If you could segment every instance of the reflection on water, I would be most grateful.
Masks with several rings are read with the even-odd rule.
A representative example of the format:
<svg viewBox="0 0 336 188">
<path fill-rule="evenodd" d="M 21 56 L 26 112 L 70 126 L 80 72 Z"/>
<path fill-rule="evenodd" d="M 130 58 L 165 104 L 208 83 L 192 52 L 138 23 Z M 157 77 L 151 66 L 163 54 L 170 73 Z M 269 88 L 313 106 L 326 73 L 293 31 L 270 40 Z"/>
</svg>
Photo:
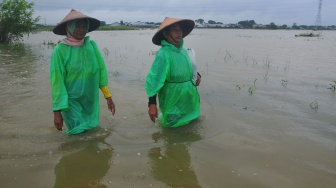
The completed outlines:
<svg viewBox="0 0 336 188">
<path fill-rule="evenodd" d="M 163 142 L 163 147 L 154 147 L 150 149 L 148 154 L 151 171 L 153 177 L 171 187 L 176 188 L 174 187 L 196 188 L 201 187 L 198 180 L 192 164 L 191 157 L 189 151 L 189 147 L 193 142 L 201 140 L 202 138 L 201 134 L 197 131 L 196 126 L 198 126 L 193 123 L 188 126 L 175 129 L 163 129 L 159 132 L 153 133 L 152 138 L 155 142 Z"/>
<path fill-rule="evenodd" d="M 105 134 L 92 138 L 81 137 L 83 139 L 75 140 L 68 142 L 64 143 L 60 146 L 60 150 L 64 155 L 56 166 L 54 170 L 56 177 L 54 188 L 86 188 L 84 187 L 93 188 L 91 187 L 100 188 L 108 187 L 102 183 L 101 184 L 101 179 L 105 177 L 109 170 L 110 166 L 109 161 L 111 160 L 113 153 L 113 147 L 104 140 L 111 134 Z"/>
</svg>

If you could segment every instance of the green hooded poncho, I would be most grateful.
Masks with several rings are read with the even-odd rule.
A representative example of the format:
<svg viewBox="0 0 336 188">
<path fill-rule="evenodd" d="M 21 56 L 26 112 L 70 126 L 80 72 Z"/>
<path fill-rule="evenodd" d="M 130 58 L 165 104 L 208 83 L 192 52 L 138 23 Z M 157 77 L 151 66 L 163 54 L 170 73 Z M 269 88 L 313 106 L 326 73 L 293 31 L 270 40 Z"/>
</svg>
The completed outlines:
<svg viewBox="0 0 336 188">
<path fill-rule="evenodd" d="M 86 36 L 83 46 L 77 47 L 72 47 L 62 43 L 58 44 L 54 49 L 52 54 L 50 68 L 50 80 L 52 92 L 52 111 L 61 110 L 63 118 L 67 127 L 66 132 L 68 134 L 77 134 L 90 129 L 97 127 L 99 123 L 99 115 L 100 111 L 99 104 L 99 88 L 108 85 L 107 73 L 105 63 L 95 42 L 90 40 L 89 36 Z"/>
<path fill-rule="evenodd" d="M 151 97 L 158 94 L 159 106 L 161 113 L 159 116 L 159 120 L 164 127 L 178 127 L 187 124 L 200 116 L 200 98 L 196 86 L 192 83 L 193 73 L 193 67 L 187 52 L 183 47 L 183 39 L 179 48 L 177 48 L 165 40 L 161 40 L 161 47 L 157 53 L 154 61 L 147 76 L 145 87 L 148 97 Z"/>
</svg>

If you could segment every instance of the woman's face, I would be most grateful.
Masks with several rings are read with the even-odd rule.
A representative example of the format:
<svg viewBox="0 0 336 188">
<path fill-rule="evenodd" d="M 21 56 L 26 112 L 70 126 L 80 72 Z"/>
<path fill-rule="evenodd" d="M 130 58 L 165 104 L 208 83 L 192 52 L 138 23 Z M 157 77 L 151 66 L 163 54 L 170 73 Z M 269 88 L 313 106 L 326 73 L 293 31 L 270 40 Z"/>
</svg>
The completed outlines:
<svg viewBox="0 0 336 188">
<path fill-rule="evenodd" d="M 82 21 L 78 21 L 76 24 L 75 31 L 74 29 L 73 37 L 78 40 L 82 40 L 85 36 L 87 31 L 87 22 L 84 20 L 80 20 Z"/>
<path fill-rule="evenodd" d="M 175 24 L 171 26 L 170 27 L 167 32 L 164 33 L 165 37 L 168 41 L 170 43 L 177 47 L 179 47 L 181 40 L 182 42 L 183 36 L 183 32 L 180 25 L 179 24 Z"/>
</svg>

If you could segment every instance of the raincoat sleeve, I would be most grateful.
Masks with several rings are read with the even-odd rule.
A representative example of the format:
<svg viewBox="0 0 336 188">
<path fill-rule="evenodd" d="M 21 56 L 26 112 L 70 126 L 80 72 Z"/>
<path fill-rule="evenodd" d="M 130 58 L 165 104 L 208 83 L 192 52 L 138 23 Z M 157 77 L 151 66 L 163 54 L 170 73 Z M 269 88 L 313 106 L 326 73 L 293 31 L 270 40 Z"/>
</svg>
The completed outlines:
<svg viewBox="0 0 336 188">
<path fill-rule="evenodd" d="M 146 78 L 146 83 L 145 87 L 148 97 L 151 97 L 157 94 L 162 87 L 163 87 L 169 73 L 169 59 L 167 55 L 166 56 L 163 50 L 159 50 L 152 65 L 148 74 Z"/>
<path fill-rule="evenodd" d="M 99 67 L 100 75 L 99 84 L 99 88 L 103 87 L 104 86 L 108 86 L 108 79 L 106 67 L 104 60 L 101 54 L 97 45 L 94 41 L 91 40 L 91 43 L 93 47 L 94 51 L 96 55 Z"/>
<path fill-rule="evenodd" d="M 64 55 L 63 57 L 61 51 L 60 46 L 56 46 L 53 52 L 51 57 L 50 68 L 50 79 L 52 94 L 52 110 L 54 111 L 67 109 L 68 107 L 68 95 L 67 90 L 65 86 L 65 81 L 66 73 L 64 64 L 65 60 L 65 59 Z"/>
<path fill-rule="evenodd" d="M 91 40 L 91 43 L 95 52 L 99 66 L 100 76 L 99 83 L 99 87 L 102 92 L 104 96 L 104 98 L 107 98 L 112 97 L 111 93 L 109 92 L 108 85 L 108 79 L 106 67 L 104 60 L 101 54 L 97 45 L 94 41 Z"/>
</svg>

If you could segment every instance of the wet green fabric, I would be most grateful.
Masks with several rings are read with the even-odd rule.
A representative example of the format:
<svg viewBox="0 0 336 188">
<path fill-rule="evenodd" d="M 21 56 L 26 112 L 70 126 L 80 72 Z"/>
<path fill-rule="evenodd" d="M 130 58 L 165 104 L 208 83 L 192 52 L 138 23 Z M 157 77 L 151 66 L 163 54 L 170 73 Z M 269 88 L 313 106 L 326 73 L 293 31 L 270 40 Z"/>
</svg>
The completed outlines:
<svg viewBox="0 0 336 188">
<path fill-rule="evenodd" d="M 97 127 L 99 123 L 99 115 L 100 111 L 99 104 L 99 87 L 106 86 L 108 85 L 107 73 L 105 64 L 98 47 L 95 42 L 90 40 L 88 35 L 85 39 L 84 44 L 80 47 L 72 47 L 62 43 L 58 44 L 54 49 L 52 54 L 50 68 L 50 80 L 52 92 L 52 111 L 61 110 L 64 121 L 66 125 L 66 134 L 77 134 L 90 129 Z"/>
<path fill-rule="evenodd" d="M 192 83 L 193 71 L 193 67 L 188 56 L 187 50 L 183 48 L 183 40 L 181 43 L 180 47 L 178 48 L 164 40 L 162 40 L 161 47 L 157 53 L 154 61 L 146 78 L 146 82 L 145 87 L 148 97 L 151 97 L 158 94 L 159 106 L 161 113 L 158 119 L 163 127 L 178 127 L 187 124 L 200 116 L 200 98 L 196 86 Z"/>
</svg>

